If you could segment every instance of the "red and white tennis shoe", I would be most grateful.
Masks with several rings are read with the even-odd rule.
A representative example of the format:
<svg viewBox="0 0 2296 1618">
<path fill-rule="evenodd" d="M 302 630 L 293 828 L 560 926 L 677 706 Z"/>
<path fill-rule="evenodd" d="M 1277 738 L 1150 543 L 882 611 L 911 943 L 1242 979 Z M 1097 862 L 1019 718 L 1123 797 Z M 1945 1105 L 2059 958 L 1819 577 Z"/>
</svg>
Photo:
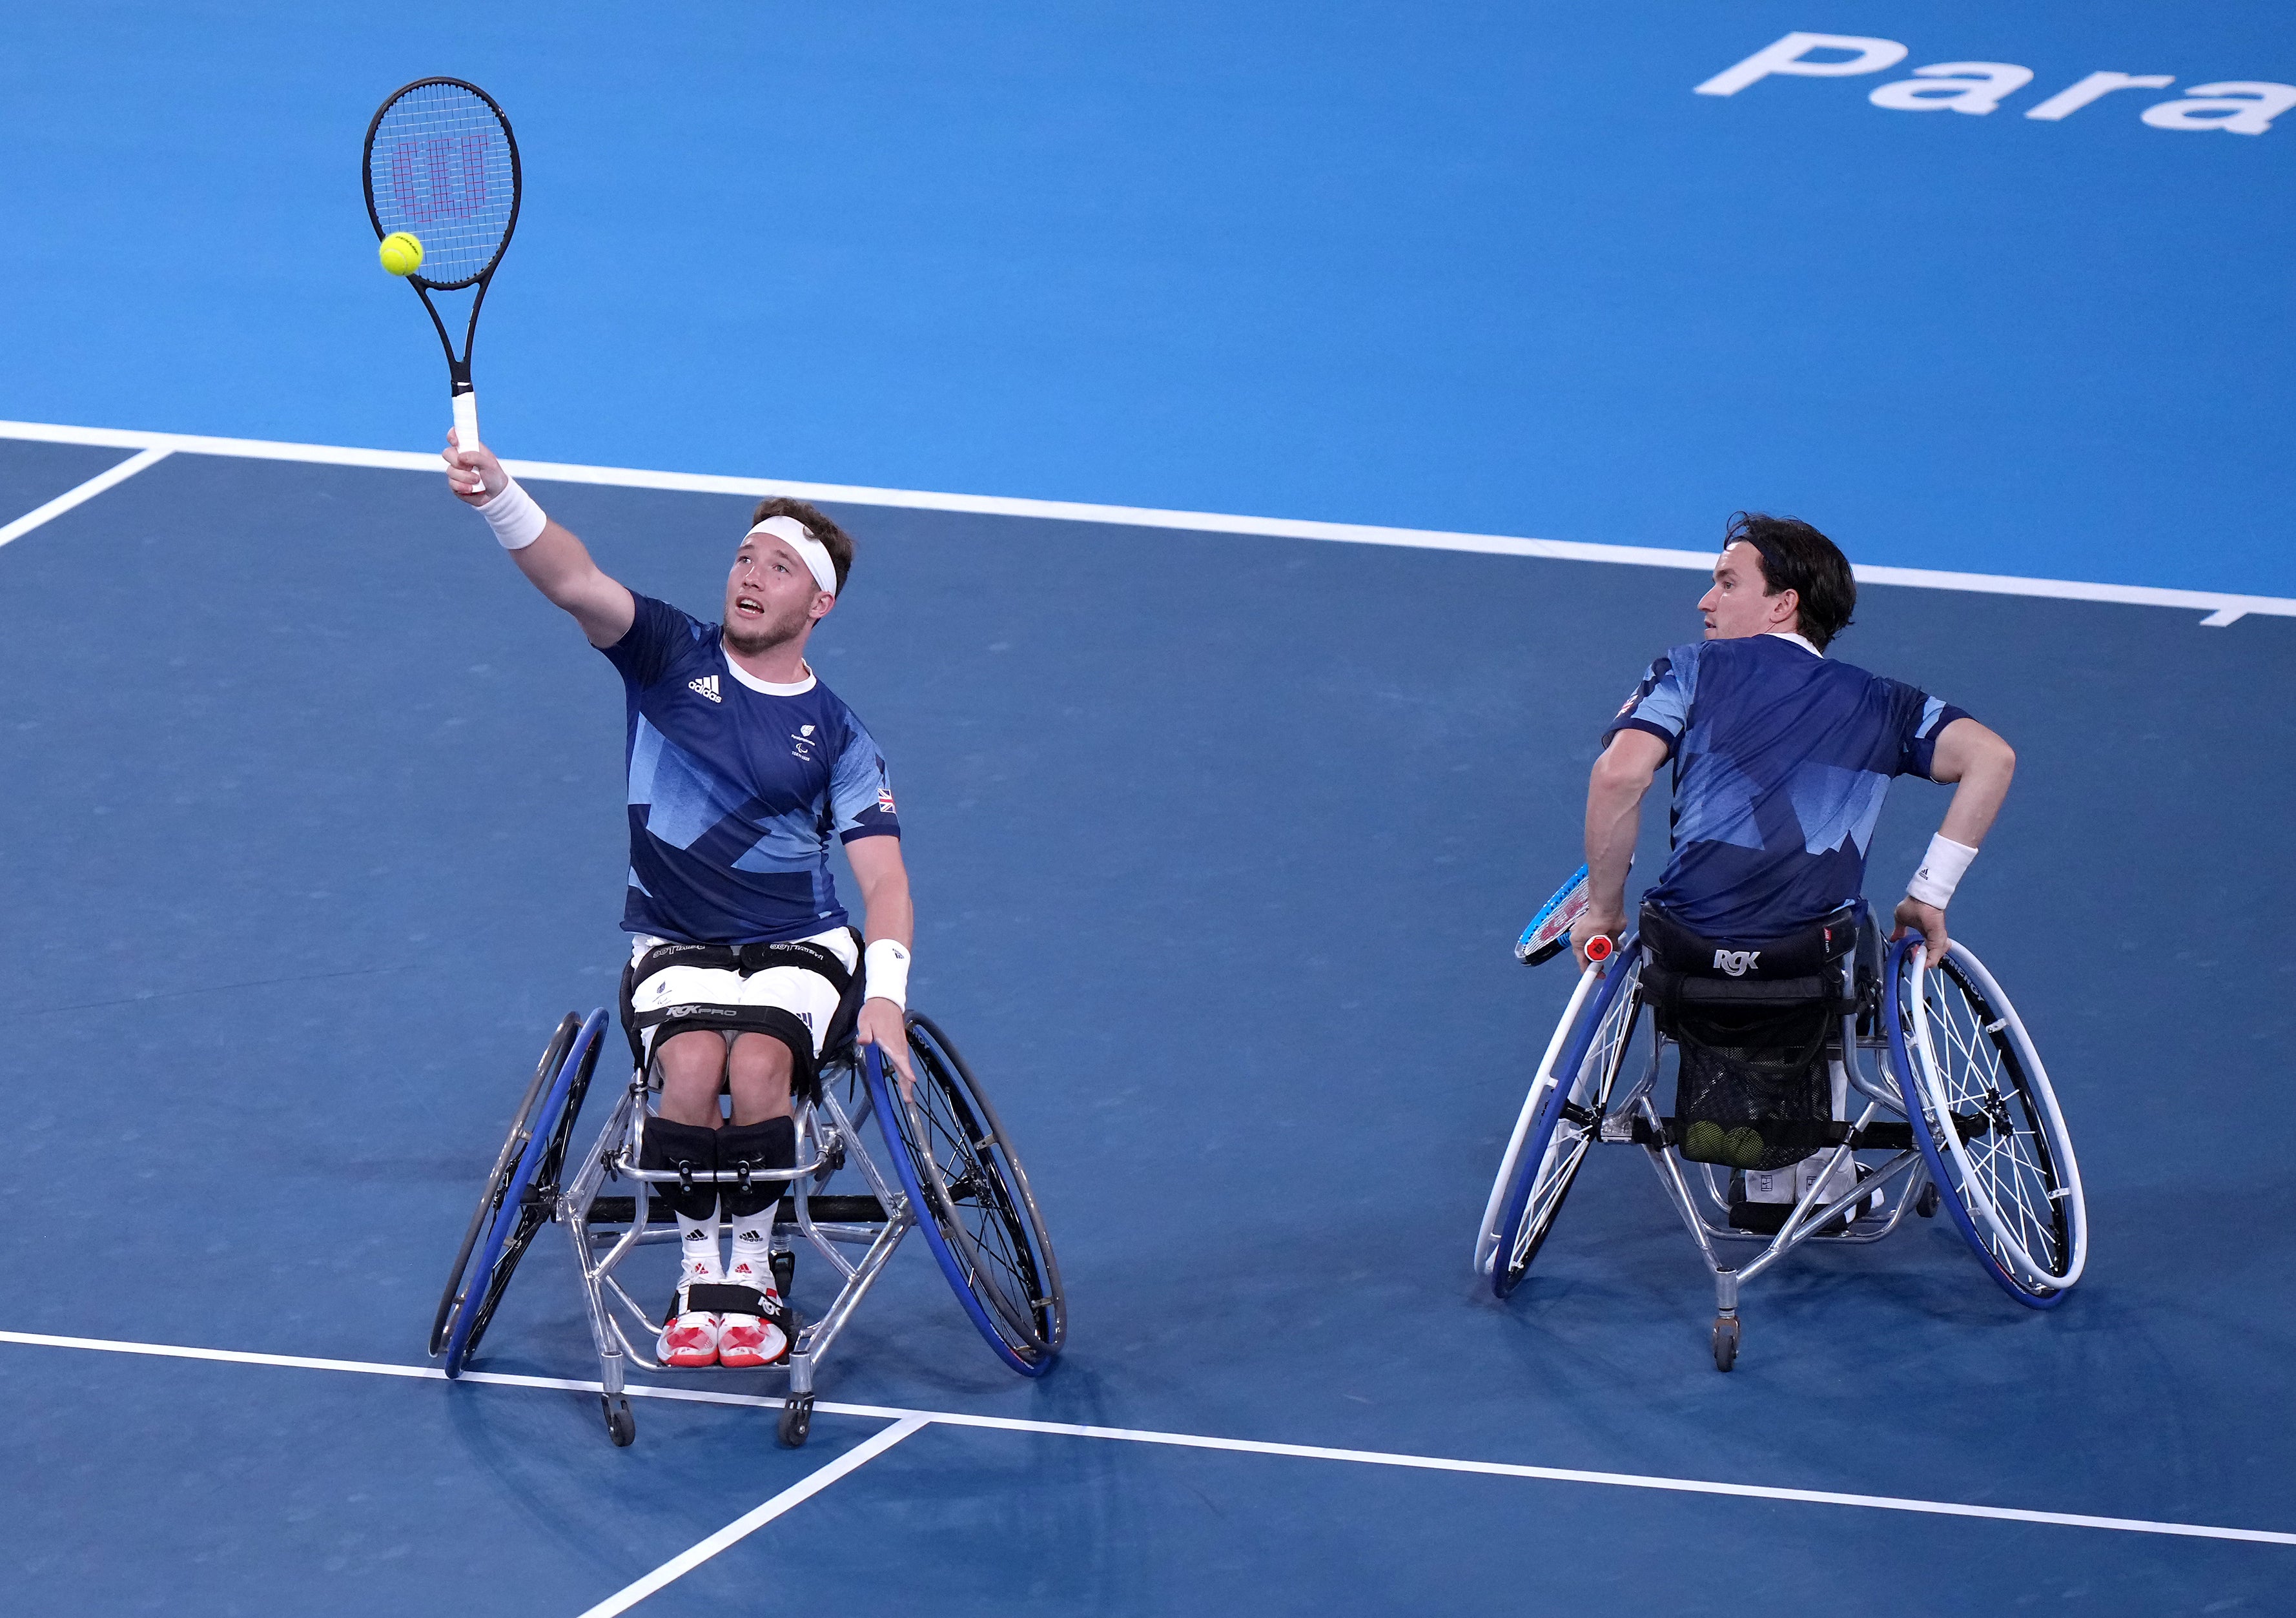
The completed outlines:
<svg viewBox="0 0 2296 1618">
<path fill-rule="evenodd" d="M 731 1368 L 752 1368 L 782 1363 L 790 1352 L 787 1335 L 775 1318 L 783 1309 L 771 1273 L 758 1274 L 748 1262 L 737 1262 L 726 1279 L 730 1285 L 754 1288 L 762 1297 L 767 1313 L 763 1316 L 730 1312 L 724 1315 L 717 1348 L 717 1363 Z"/>
<path fill-rule="evenodd" d="M 664 1366 L 683 1368 L 704 1367 L 720 1363 L 720 1344 L 725 1321 L 719 1314 L 686 1308 L 690 1287 L 721 1284 L 721 1277 L 714 1269 L 688 1265 L 682 1267 L 681 1280 L 657 1341 L 657 1359 Z"/>
</svg>

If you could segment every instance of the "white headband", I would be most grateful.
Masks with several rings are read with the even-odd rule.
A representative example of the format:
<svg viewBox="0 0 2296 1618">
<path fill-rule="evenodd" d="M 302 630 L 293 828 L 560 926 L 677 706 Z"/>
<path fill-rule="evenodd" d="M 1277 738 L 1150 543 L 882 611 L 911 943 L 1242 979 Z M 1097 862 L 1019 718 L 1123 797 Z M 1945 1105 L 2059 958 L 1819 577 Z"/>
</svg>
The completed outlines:
<svg viewBox="0 0 2296 1618">
<path fill-rule="evenodd" d="M 819 588 L 834 595 L 837 592 L 835 568 L 824 546 L 812 537 L 809 530 L 792 517 L 777 515 L 762 520 L 748 531 L 745 538 L 770 533 L 788 544 L 808 565 Z"/>
</svg>

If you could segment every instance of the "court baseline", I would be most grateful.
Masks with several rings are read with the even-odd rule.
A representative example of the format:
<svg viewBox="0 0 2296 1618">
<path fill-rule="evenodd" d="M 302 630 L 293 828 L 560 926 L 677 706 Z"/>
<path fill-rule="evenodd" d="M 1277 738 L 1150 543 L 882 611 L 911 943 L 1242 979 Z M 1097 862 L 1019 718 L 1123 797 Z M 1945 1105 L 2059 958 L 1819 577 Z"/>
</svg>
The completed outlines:
<svg viewBox="0 0 2296 1618">
<path fill-rule="evenodd" d="M 1710 552 L 1033 499 L 505 459 L 512 475 L 543 481 L 757 497 L 781 496 L 827 502 L 1173 530 L 1646 566 L 1705 572 L 1714 564 Z M 144 453 L 0 530 L 0 543 L 82 501 L 167 454 L 183 453 L 437 473 L 441 462 L 432 454 L 0 420 L 0 439 L 139 449 Z M 1852 571 L 1866 584 L 2161 607 L 2202 612 L 2202 627 L 2223 628 L 2248 615 L 2296 617 L 2296 598 L 1859 564 Z"/>
</svg>

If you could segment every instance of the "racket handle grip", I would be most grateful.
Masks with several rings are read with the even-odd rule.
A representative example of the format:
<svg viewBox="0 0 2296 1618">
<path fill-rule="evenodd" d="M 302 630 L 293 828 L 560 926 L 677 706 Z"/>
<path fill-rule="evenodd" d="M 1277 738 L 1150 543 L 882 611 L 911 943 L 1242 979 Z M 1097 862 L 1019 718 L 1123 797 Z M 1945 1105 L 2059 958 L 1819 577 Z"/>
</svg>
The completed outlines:
<svg viewBox="0 0 2296 1618">
<path fill-rule="evenodd" d="M 1604 961 L 1613 953 L 1612 941 L 1606 935 L 1597 934 L 1587 940 L 1585 950 L 1586 957 L 1590 964 Z"/>
<path fill-rule="evenodd" d="M 465 390 L 452 394 L 454 424 L 459 448 L 469 449 L 481 443 L 479 434 L 475 395 L 474 391 Z"/>
</svg>

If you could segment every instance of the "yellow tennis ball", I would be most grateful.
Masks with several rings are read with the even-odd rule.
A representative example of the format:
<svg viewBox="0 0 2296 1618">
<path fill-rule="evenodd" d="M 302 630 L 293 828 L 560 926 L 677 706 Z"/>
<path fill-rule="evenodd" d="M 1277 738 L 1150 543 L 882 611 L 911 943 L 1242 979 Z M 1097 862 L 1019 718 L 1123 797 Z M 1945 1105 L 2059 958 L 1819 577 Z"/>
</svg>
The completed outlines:
<svg viewBox="0 0 2296 1618">
<path fill-rule="evenodd" d="M 403 276 L 411 274 L 421 266 L 425 256 L 420 238 L 411 233 L 401 231 L 387 234 L 379 245 L 379 257 L 383 268 L 391 275 Z"/>
</svg>

